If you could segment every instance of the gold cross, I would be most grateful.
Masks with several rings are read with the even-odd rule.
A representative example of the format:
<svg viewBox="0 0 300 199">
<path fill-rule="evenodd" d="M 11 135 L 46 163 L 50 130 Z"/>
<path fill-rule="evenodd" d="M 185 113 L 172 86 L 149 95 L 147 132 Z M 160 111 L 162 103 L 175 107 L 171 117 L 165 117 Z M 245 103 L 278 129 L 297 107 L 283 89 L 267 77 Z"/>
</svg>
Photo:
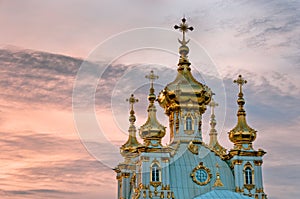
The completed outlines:
<svg viewBox="0 0 300 199">
<path fill-rule="evenodd" d="M 179 42 L 183 45 L 185 45 L 189 42 L 185 40 L 185 34 L 188 30 L 193 31 L 194 29 L 191 25 L 190 28 L 186 22 L 186 19 L 184 18 L 182 18 L 182 23 L 178 24 L 180 25 L 176 25 L 173 27 L 177 30 L 178 29 L 181 31 L 179 32 L 183 32 L 183 39 L 181 42 L 179 39 Z"/>
<path fill-rule="evenodd" d="M 131 94 L 131 97 L 128 99 L 125 100 L 128 101 L 130 105 L 131 110 L 133 111 L 133 107 L 134 103 L 137 103 L 138 101 L 138 99 L 134 97 L 134 94 Z"/>
<path fill-rule="evenodd" d="M 247 83 L 247 79 L 246 81 L 242 76 L 243 75 L 239 75 L 238 77 L 239 78 L 233 81 L 233 82 L 239 85 L 239 92 L 242 93 L 242 86 Z"/>
<path fill-rule="evenodd" d="M 159 76 L 155 75 L 152 69 L 150 73 L 150 74 L 145 76 L 145 78 L 149 79 L 151 84 L 151 88 L 153 88 L 154 79 L 155 80 L 159 78 Z"/>
</svg>

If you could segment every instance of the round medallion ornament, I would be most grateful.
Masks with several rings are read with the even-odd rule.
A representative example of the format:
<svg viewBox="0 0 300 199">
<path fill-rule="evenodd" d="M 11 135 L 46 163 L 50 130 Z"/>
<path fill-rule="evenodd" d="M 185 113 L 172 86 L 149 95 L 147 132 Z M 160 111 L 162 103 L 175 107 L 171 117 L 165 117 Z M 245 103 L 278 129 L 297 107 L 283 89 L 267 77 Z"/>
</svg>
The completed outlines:
<svg viewBox="0 0 300 199">
<path fill-rule="evenodd" d="M 212 174 L 210 173 L 210 169 L 206 168 L 208 167 L 203 166 L 203 164 L 201 161 L 198 166 L 194 168 L 191 174 L 191 176 L 194 182 L 201 186 L 208 184 L 210 182 Z"/>
</svg>

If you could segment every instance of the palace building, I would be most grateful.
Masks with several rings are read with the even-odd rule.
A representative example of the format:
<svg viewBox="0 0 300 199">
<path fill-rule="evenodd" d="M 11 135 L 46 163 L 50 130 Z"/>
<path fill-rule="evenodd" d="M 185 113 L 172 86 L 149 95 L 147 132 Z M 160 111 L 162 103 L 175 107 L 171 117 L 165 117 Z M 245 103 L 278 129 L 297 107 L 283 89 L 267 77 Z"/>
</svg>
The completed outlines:
<svg viewBox="0 0 300 199">
<path fill-rule="evenodd" d="M 151 81 L 148 99 L 148 119 L 137 131 L 135 124 L 136 119 L 134 109 L 137 99 L 132 95 L 128 100 L 130 104 L 129 129 L 129 136 L 127 142 L 120 147 L 120 152 L 125 160 L 115 167 L 118 184 L 118 199 L 218 199 L 267 199 L 263 186 L 262 169 L 263 157 L 266 152 L 260 149 L 256 150 L 252 144 L 255 140 L 257 132 L 246 123 L 246 112 L 244 108 L 245 101 L 242 89 L 247 82 L 240 74 L 233 82 L 237 84 L 239 88 L 237 103 L 237 125 L 228 132 L 228 138 L 233 144 L 233 148 L 228 150 L 219 143 L 216 129 L 215 108 L 218 104 L 213 100 L 213 93 L 209 87 L 197 81 L 191 73 L 191 64 L 188 58 L 189 49 L 186 38 L 186 32 L 194 29 L 188 26 L 184 17 L 181 24 L 173 26 L 184 34 L 180 41 L 178 71 L 174 81 L 166 85 L 164 89 L 156 96 L 153 84 L 154 80 L 158 78 L 153 71 L 145 77 Z M 205 143 L 202 138 L 202 116 L 209 106 L 211 111 L 210 122 L 210 138 L 209 143 Z M 156 118 L 157 104 L 162 108 L 169 119 L 169 133 L 166 129 Z M 168 132 L 171 140 L 167 146 L 163 145 L 161 140 Z M 138 143 L 137 134 L 142 138 L 143 143 Z"/>
</svg>

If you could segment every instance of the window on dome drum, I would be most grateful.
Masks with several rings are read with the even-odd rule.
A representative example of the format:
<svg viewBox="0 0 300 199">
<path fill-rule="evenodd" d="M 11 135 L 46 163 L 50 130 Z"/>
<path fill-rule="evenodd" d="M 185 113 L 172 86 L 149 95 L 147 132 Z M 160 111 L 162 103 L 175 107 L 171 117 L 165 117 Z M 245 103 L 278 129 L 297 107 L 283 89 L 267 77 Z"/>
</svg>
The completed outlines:
<svg viewBox="0 0 300 199">
<path fill-rule="evenodd" d="M 245 180 L 246 184 L 252 184 L 252 169 L 250 167 L 246 167 L 245 170 Z"/>
<path fill-rule="evenodd" d="M 189 115 L 187 118 L 186 116 L 186 130 L 192 130 L 192 119 Z"/>
<path fill-rule="evenodd" d="M 152 179 L 151 178 L 152 182 L 159 182 L 160 180 L 160 169 L 158 164 L 156 163 L 155 162 L 152 166 L 152 177 L 151 175 Z"/>
</svg>

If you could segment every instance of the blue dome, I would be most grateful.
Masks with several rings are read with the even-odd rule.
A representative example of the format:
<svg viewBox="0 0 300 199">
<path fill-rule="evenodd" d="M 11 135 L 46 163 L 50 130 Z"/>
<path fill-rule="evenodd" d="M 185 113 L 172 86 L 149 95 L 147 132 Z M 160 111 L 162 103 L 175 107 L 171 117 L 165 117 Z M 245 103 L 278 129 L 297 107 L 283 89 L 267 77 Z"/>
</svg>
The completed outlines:
<svg viewBox="0 0 300 199">
<path fill-rule="evenodd" d="M 239 193 L 234 192 L 227 190 L 223 190 L 218 189 L 211 191 L 205 194 L 196 197 L 193 199 L 253 199 L 253 198 L 239 194 Z"/>
<path fill-rule="evenodd" d="M 179 147 L 176 154 L 172 159 L 171 163 L 169 167 L 170 171 L 170 176 L 173 178 L 170 182 L 171 190 L 174 190 L 175 198 L 181 198 L 179 199 L 187 198 L 191 199 L 196 197 L 202 194 L 208 193 L 214 189 L 214 184 L 216 180 L 216 175 L 217 171 L 216 164 L 220 165 L 219 166 L 219 170 L 221 179 L 225 190 L 234 190 L 234 179 L 233 174 L 228 164 L 213 152 L 203 145 L 199 146 L 199 155 L 196 155 L 189 151 L 186 144 L 182 143 Z M 201 161 L 205 167 L 209 169 L 211 174 L 211 178 L 209 182 L 205 185 L 199 185 L 192 180 L 191 174 L 193 170 Z"/>
</svg>

